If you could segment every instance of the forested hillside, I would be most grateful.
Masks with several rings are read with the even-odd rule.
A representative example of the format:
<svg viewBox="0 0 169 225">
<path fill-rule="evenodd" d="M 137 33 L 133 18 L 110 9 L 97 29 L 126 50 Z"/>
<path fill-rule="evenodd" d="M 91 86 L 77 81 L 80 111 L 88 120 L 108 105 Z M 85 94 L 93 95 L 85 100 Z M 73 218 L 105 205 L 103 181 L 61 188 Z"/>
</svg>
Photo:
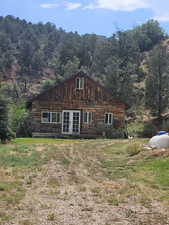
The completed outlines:
<svg viewBox="0 0 169 225">
<path fill-rule="evenodd" d="M 131 106 L 143 100 L 144 92 L 140 87 L 145 86 L 141 83 L 145 78 L 145 69 L 144 63 L 148 51 L 149 51 L 162 40 L 167 37 L 156 21 L 151 20 L 146 23 L 131 30 L 123 31 L 118 31 L 109 38 L 92 34 L 79 35 L 78 33 L 66 32 L 61 28 L 57 29 L 54 24 L 50 23 L 42 24 L 43 23 L 33 24 L 12 16 L 0 17 L 0 71 L 2 80 L 8 81 L 7 86 L 8 91 L 11 96 L 16 99 L 21 98 L 25 95 L 27 96 L 38 92 L 42 89 L 54 84 L 59 80 L 71 75 L 79 70 L 86 71 L 90 76 L 94 77 L 100 82 L 105 85 L 111 90 L 113 95 L 121 97 L 125 101 Z M 11 80 L 14 82 L 9 82 Z"/>
</svg>

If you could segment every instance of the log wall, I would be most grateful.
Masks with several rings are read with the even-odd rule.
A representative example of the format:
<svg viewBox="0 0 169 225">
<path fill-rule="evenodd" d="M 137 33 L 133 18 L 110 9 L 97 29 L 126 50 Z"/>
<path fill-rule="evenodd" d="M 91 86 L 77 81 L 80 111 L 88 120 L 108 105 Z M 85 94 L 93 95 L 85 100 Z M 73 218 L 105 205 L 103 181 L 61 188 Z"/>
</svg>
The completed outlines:
<svg viewBox="0 0 169 225">
<path fill-rule="evenodd" d="M 106 127 L 104 121 L 105 117 L 105 113 L 113 113 L 114 121 L 112 128 L 113 129 L 121 127 L 124 127 L 125 111 L 125 105 L 113 98 L 109 92 L 99 85 L 93 80 L 88 77 L 84 77 L 84 89 L 76 89 L 75 85 L 76 79 L 82 77 L 77 75 L 61 84 L 40 95 L 31 102 L 32 104 L 30 109 L 30 113 L 32 118 L 32 128 L 34 133 L 55 133 L 56 136 L 61 134 L 61 124 L 41 123 L 41 113 L 46 111 L 55 112 L 61 112 L 64 110 L 81 110 L 81 135 L 90 134 L 94 134 L 97 136 L 103 135 L 103 131 Z M 92 116 L 93 120 L 91 124 L 84 124 L 82 116 L 84 111 L 92 112 Z M 108 126 L 110 129 L 111 125 Z"/>
</svg>

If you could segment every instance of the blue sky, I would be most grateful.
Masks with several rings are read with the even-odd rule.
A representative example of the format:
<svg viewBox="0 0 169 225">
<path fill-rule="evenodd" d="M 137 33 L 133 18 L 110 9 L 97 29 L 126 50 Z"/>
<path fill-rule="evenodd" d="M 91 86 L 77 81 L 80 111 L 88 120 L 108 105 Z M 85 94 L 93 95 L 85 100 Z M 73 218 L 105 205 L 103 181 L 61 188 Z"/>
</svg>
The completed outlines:
<svg viewBox="0 0 169 225">
<path fill-rule="evenodd" d="M 55 23 L 57 28 L 61 27 L 67 31 L 76 31 L 81 34 L 90 33 L 94 33 L 109 36 L 115 32 L 119 29 L 124 30 L 129 29 L 146 22 L 149 19 L 154 19 L 158 20 L 167 33 L 169 30 L 169 0 L 24 0 L 1 0 L 0 5 L 0 16 L 12 15 L 16 17 L 30 21 L 34 23 L 41 22 L 45 23 L 50 22 Z"/>
</svg>

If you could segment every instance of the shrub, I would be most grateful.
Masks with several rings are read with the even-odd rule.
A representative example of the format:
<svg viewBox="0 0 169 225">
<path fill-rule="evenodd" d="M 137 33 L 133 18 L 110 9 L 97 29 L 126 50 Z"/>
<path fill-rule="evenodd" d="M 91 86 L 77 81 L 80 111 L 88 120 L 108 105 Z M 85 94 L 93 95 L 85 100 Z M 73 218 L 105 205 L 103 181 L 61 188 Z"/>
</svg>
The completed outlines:
<svg viewBox="0 0 169 225">
<path fill-rule="evenodd" d="M 14 132 L 13 134 L 10 124 L 11 126 L 9 119 L 9 104 L 8 99 L 7 101 L 4 95 L 3 94 L 1 89 L 0 91 L 0 139 L 2 143 L 6 143 L 7 140 L 9 140 L 14 137 Z"/>
<path fill-rule="evenodd" d="M 129 144 L 126 148 L 126 150 L 129 155 L 129 156 L 133 156 L 136 155 L 142 151 L 142 149 L 143 149 L 141 144 L 136 142 L 133 142 Z"/>
<path fill-rule="evenodd" d="M 56 80 L 47 79 L 49 80 L 45 80 L 42 82 L 42 86 L 40 91 L 41 93 L 46 91 L 55 86 L 56 84 Z"/>
<path fill-rule="evenodd" d="M 55 216 L 52 212 L 52 214 L 49 214 L 47 217 L 48 220 L 50 221 L 54 221 L 55 220 Z"/>
<path fill-rule="evenodd" d="M 31 130 L 30 119 L 26 110 L 25 104 L 21 104 L 19 105 L 13 105 L 11 112 L 11 119 L 12 127 L 15 132 L 17 137 L 30 137 L 31 135 Z"/>
<path fill-rule="evenodd" d="M 30 116 L 26 116 L 22 121 L 20 121 L 19 125 L 16 131 L 16 136 L 19 137 L 31 137 L 32 133 L 31 118 L 28 117 Z"/>
<path fill-rule="evenodd" d="M 127 125 L 128 135 L 129 136 L 135 137 L 142 136 L 142 135 L 144 128 L 144 123 L 140 122 L 132 122 Z"/>
<path fill-rule="evenodd" d="M 108 138 L 125 138 L 126 136 L 126 134 L 125 129 L 119 128 L 107 128 L 102 132 L 105 132 L 105 137 Z"/>
<path fill-rule="evenodd" d="M 147 123 L 139 122 L 135 122 L 128 124 L 127 128 L 129 137 L 130 136 L 141 137 L 151 137 L 155 135 L 157 131 L 157 129 L 155 125 L 151 122 Z"/>
<path fill-rule="evenodd" d="M 151 137 L 155 135 L 157 131 L 157 129 L 153 123 L 146 123 L 144 126 L 144 128 L 141 136 L 144 137 Z"/>
</svg>

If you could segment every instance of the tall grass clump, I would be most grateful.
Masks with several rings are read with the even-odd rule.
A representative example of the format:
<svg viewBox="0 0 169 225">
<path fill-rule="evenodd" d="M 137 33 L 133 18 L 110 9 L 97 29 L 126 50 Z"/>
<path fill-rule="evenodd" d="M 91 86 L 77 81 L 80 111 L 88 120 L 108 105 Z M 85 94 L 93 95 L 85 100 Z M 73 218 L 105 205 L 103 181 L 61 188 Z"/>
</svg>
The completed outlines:
<svg viewBox="0 0 169 225">
<path fill-rule="evenodd" d="M 126 146 L 126 150 L 129 156 L 133 156 L 139 154 L 143 149 L 142 144 L 138 142 L 134 141 L 135 142 L 132 141 L 131 143 Z"/>
</svg>

